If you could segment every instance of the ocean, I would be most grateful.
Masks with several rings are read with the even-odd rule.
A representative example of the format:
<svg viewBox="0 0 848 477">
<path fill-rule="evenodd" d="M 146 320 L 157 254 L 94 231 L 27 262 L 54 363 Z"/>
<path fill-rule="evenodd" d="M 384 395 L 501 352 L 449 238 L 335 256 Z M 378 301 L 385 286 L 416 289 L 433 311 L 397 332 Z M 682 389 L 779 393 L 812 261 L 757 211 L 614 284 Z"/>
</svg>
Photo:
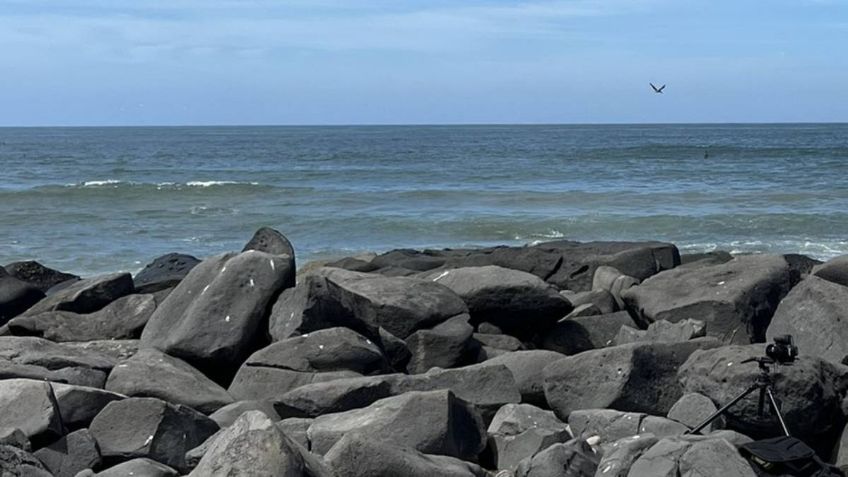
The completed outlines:
<svg viewBox="0 0 848 477">
<path fill-rule="evenodd" d="M 848 253 L 848 124 L 727 125 L 593 125 L 270 127 L 12 128 L 0 128 L 0 264 L 32 258 L 54 268 L 83 275 L 137 270 L 159 255 L 176 251 L 201 257 L 242 248 L 259 226 L 271 226 L 283 232 L 295 245 L 298 262 L 399 248 L 432 248 L 522 244 L 550 240 L 658 240 L 674 242 L 684 253 L 721 249 L 737 253 L 802 253 L 821 259 Z"/>
</svg>

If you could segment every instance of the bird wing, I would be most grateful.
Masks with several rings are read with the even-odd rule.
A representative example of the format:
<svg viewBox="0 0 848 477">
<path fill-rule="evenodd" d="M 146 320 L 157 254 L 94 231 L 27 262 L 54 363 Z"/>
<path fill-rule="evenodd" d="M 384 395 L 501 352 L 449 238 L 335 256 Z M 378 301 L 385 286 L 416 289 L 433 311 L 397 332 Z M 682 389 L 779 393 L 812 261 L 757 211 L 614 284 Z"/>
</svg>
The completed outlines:
<svg viewBox="0 0 848 477">
<path fill-rule="evenodd" d="M 649 83 L 652 88 L 655 92 L 659 91 L 655 85 L 652 84 L 654 83 Z"/>
<path fill-rule="evenodd" d="M 662 92 L 666 86 L 667 85 L 663 85 L 656 91 L 661 92 Z"/>
</svg>

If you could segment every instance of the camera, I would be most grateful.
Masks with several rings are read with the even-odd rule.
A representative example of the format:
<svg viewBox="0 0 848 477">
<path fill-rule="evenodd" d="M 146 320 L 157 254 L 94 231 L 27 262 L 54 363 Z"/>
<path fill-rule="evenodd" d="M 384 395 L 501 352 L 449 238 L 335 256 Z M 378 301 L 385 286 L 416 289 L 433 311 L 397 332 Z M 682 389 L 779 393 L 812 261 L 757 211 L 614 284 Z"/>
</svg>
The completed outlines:
<svg viewBox="0 0 848 477">
<path fill-rule="evenodd" d="M 766 346 L 766 355 L 777 363 L 784 365 L 793 363 L 796 359 L 799 351 L 798 347 L 794 345 L 794 341 L 791 335 L 774 336 L 773 343 Z"/>
</svg>

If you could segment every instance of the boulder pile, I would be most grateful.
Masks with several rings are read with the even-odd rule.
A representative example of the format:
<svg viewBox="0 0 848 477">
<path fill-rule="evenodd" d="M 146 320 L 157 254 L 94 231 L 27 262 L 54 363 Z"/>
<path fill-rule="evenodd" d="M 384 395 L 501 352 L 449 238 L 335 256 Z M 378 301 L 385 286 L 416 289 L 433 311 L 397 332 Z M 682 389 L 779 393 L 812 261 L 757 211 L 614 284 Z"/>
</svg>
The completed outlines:
<svg viewBox="0 0 848 477">
<path fill-rule="evenodd" d="M 765 356 L 765 341 L 790 333 L 802 350 L 793 366 L 770 366 L 775 392 L 790 432 L 814 446 L 821 458 L 848 470 L 848 313 L 848 256 L 821 263 L 800 255 L 732 255 L 722 252 L 682 257 L 674 244 L 657 242 L 550 242 L 530 246 L 451 250 L 400 250 L 296 266 L 294 245 L 278 231 L 262 227 L 242 250 L 201 259 L 175 253 L 156 258 L 135 276 L 125 273 L 81 278 L 28 261 L 0 267 L 0 475 L 77 476 L 493 477 L 755 476 L 755 468 L 737 450 L 742 444 L 781 433 L 773 414 L 759 414 L 756 394 L 742 400 L 698 435 L 687 432 L 756 381 L 761 371 L 752 359 Z"/>
</svg>

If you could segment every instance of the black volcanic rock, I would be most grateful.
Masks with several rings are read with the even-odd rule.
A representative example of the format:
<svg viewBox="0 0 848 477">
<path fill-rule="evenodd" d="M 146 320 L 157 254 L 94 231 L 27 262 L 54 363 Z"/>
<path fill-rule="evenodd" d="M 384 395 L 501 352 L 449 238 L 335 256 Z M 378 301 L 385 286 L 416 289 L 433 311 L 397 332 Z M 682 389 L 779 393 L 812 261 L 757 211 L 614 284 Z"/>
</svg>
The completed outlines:
<svg viewBox="0 0 848 477">
<path fill-rule="evenodd" d="M 37 303 L 45 297 L 44 293 L 34 286 L 18 279 L 8 274 L 4 268 L 0 266 L 0 326 L 4 325 L 11 319 L 19 315 Z"/>
<path fill-rule="evenodd" d="M 406 339 L 406 343 L 412 355 L 411 359 L 407 366 L 407 370 L 411 373 L 422 373 L 434 367 L 449 368 L 471 363 L 474 356 L 478 353 L 478 348 L 472 340 L 473 328 L 468 322 L 469 315 L 458 315 L 428 330 L 418 330 Z"/>
<path fill-rule="evenodd" d="M 242 251 L 255 250 L 267 253 L 273 255 L 286 256 L 290 257 L 290 268 L 296 270 L 295 253 L 293 245 L 283 234 L 278 231 L 268 227 L 262 227 L 256 231 L 254 235 L 251 239 L 245 246 Z M 294 287 L 294 281 L 286 284 L 286 288 Z"/>
<path fill-rule="evenodd" d="M 58 284 L 70 281 L 77 281 L 81 278 L 75 275 L 61 272 L 47 267 L 35 261 L 12 262 L 4 267 L 10 275 L 35 287 L 45 293 L 51 288 Z"/>
<path fill-rule="evenodd" d="M 157 258 L 152 262 L 146 265 L 134 278 L 136 289 L 138 293 L 152 293 L 177 286 L 179 282 L 201 261 L 190 255 L 174 253 L 170 253 Z"/>
<path fill-rule="evenodd" d="M 115 273 L 76 281 L 54 293 L 49 293 L 47 297 L 26 311 L 23 316 L 31 316 L 50 311 L 69 311 L 79 313 L 91 313 L 99 310 L 116 300 L 133 292 L 134 284 L 131 275 L 127 273 Z"/>
<path fill-rule="evenodd" d="M 105 382 L 106 376 L 116 363 L 114 359 L 98 352 L 56 343 L 39 338 L 6 336 L 0 338 L 0 379 L 17 378 L 47 379 L 51 381 L 95 387 L 102 387 Z"/>
</svg>

